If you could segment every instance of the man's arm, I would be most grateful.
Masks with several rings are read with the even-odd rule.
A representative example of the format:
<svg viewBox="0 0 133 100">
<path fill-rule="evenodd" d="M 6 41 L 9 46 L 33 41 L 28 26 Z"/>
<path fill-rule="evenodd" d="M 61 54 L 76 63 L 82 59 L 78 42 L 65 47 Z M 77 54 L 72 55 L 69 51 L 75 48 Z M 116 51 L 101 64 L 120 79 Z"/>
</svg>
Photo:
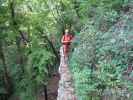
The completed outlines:
<svg viewBox="0 0 133 100">
<path fill-rule="evenodd" d="M 64 41 L 61 43 L 71 43 L 73 41 Z"/>
<path fill-rule="evenodd" d="M 61 40 L 61 43 L 65 42 L 64 41 L 64 34 Z"/>
<path fill-rule="evenodd" d="M 69 42 L 73 42 L 75 38 L 74 35 L 71 35 L 71 41 Z"/>
<path fill-rule="evenodd" d="M 63 36 L 61 40 L 62 43 L 70 43 L 72 41 L 64 41 L 65 36 Z"/>
</svg>

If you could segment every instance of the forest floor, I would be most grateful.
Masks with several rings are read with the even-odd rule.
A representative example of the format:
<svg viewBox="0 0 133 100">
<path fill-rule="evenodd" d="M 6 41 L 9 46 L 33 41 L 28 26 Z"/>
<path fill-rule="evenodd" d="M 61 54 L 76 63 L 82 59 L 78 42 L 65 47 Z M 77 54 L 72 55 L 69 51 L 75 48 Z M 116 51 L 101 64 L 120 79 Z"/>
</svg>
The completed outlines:
<svg viewBox="0 0 133 100">
<path fill-rule="evenodd" d="M 55 74 L 54 74 L 51 78 L 48 83 L 47 90 L 48 100 L 57 100 L 58 90 L 59 74 L 57 73 Z M 39 96 L 38 100 L 45 100 L 45 98 L 44 93 L 40 93 L 42 94 L 39 94 Z"/>
<path fill-rule="evenodd" d="M 53 74 L 48 82 L 47 88 L 47 92 L 48 100 L 57 100 L 58 90 L 58 88 L 59 78 L 60 80 L 59 75 L 60 74 L 56 73 L 54 74 Z M 45 100 L 45 95 L 44 94 L 43 87 L 41 87 L 41 88 L 38 92 L 37 96 L 37 100 Z M 21 100 L 17 97 L 19 96 L 13 96 L 8 100 Z"/>
</svg>

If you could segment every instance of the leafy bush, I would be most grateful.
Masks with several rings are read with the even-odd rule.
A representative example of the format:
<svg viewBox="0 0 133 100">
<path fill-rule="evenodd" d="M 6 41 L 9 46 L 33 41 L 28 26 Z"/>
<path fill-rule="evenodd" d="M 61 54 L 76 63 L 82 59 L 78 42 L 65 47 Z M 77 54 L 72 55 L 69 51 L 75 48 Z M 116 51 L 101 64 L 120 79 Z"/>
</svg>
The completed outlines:
<svg viewBox="0 0 133 100">
<path fill-rule="evenodd" d="M 132 36 L 132 31 L 133 33 L 132 26 L 132 17 L 133 15 L 129 12 L 129 13 L 124 15 L 120 15 L 118 16 L 122 16 L 119 21 L 106 32 L 101 31 L 96 28 L 93 21 L 86 24 L 81 32 L 79 37 L 80 39 L 80 43 L 76 46 L 71 58 L 70 63 L 71 70 L 74 78 L 74 84 L 76 91 L 77 97 L 78 95 L 79 100 L 88 100 L 92 98 L 96 100 L 100 100 L 100 99 L 104 94 L 107 89 L 109 89 L 109 91 L 113 93 L 114 92 L 110 90 L 112 89 L 116 89 L 123 88 L 121 89 L 127 88 L 128 93 L 133 87 L 131 84 L 131 81 L 123 79 L 123 74 L 126 69 L 127 69 L 128 65 L 133 63 L 132 60 L 133 45 Z M 96 97 L 97 95 L 97 98 L 93 98 L 95 94 Z M 117 91 L 118 93 L 121 91 Z"/>
</svg>

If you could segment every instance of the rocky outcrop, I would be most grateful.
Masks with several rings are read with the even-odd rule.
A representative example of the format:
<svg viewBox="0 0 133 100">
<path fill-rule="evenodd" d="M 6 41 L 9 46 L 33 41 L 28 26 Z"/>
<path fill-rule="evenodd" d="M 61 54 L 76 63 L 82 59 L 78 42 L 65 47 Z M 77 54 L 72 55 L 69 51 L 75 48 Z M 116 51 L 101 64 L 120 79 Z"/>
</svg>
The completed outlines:
<svg viewBox="0 0 133 100">
<path fill-rule="evenodd" d="M 65 59 L 63 52 L 63 47 L 61 47 L 60 52 L 60 57 L 61 55 L 59 70 L 60 78 L 58 91 L 58 95 L 57 100 L 77 100 L 74 92 L 74 88 L 72 82 L 72 77 L 67 63 L 67 59 Z"/>
</svg>

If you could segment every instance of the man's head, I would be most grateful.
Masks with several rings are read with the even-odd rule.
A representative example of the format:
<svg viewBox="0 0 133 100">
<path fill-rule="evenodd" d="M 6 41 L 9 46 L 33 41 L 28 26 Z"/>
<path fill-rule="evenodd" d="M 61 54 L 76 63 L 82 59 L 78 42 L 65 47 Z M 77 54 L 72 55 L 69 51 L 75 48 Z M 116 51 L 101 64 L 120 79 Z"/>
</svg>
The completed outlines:
<svg viewBox="0 0 133 100">
<path fill-rule="evenodd" d="M 69 29 L 66 29 L 65 32 L 65 34 L 69 34 Z"/>
</svg>

